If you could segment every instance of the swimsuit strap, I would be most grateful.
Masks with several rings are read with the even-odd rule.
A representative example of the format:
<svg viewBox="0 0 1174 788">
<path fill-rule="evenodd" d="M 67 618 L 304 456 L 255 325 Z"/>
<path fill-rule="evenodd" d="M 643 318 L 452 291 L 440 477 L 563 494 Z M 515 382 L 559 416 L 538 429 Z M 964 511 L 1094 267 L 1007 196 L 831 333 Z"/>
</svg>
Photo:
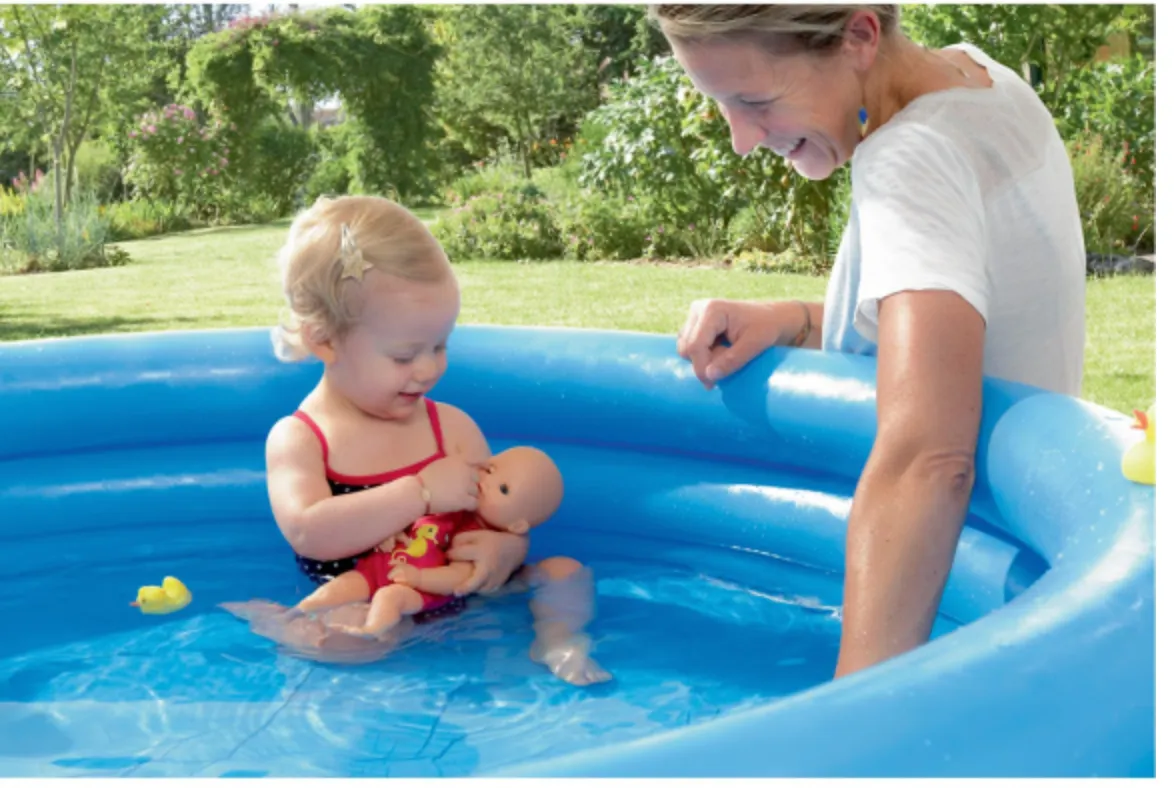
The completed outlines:
<svg viewBox="0 0 1174 788">
<path fill-rule="evenodd" d="M 446 453 L 443 434 L 441 427 L 438 411 L 435 401 L 426 398 L 425 403 L 433 433 L 438 449 L 438 454 L 443 457 Z"/>
<path fill-rule="evenodd" d="M 328 445 L 324 433 L 312 418 L 305 412 L 299 409 L 292 415 L 307 425 L 313 432 L 317 438 L 321 446 L 324 465 L 329 469 L 328 454 Z"/>
</svg>

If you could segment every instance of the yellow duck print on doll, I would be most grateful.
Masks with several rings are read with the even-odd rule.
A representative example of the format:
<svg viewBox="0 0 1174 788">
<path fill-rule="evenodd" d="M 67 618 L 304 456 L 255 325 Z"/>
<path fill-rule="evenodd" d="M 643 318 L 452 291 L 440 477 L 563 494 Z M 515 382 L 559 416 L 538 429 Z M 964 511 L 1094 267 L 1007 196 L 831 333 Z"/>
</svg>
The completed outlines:
<svg viewBox="0 0 1174 788">
<path fill-rule="evenodd" d="M 1144 431 L 1144 438 L 1125 452 L 1122 460 L 1122 471 L 1126 478 L 1137 483 L 1151 485 L 1156 484 L 1156 426 L 1155 422 L 1156 405 L 1145 412 L 1135 410 L 1135 419 L 1134 428 Z"/>
<path fill-rule="evenodd" d="M 192 595 L 185 585 L 176 578 L 169 576 L 163 580 L 162 586 L 144 586 L 139 589 L 136 601 L 129 603 L 145 614 L 165 614 L 175 612 L 187 606 L 192 601 Z"/>
<path fill-rule="evenodd" d="M 425 523 L 411 529 L 411 535 L 401 534 L 401 546 L 395 548 L 392 553 L 404 553 L 413 557 L 423 557 L 428 551 L 429 543 L 436 543 L 439 532 L 438 526 L 433 523 Z"/>
</svg>

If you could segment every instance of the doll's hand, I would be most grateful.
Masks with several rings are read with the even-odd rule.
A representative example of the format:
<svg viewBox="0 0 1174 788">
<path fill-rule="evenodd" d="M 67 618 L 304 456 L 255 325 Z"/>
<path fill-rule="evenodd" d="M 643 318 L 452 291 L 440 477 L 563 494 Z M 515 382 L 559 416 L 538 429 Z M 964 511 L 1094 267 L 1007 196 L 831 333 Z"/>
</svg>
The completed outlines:
<svg viewBox="0 0 1174 788">
<path fill-rule="evenodd" d="M 478 501 L 480 475 L 479 470 L 482 464 L 467 461 L 458 454 L 454 454 L 431 463 L 418 474 L 420 481 L 428 491 L 430 498 L 429 513 L 440 514 L 458 511 L 471 511 L 477 507 Z"/>
<path fill-rule="evenodd" d="M 472 563 L 474 568 L 471 577 L 454 590 L 454 595 L 463 596 L 475 593 L 491 593 L 499 589 L 524 561 L 529 545 L 529 536 L 519 536 L 505 532 L 485 529 L 460 533 L 456 535 L 446 557 L 451 561 L 464 561 Z"/>
<path fill-rule="evenodd" d="M 420 571 L 418 567 L 408 564 L 398 563 L 393 565 L 388 574 L 388 580 L 394 583 L 414 587 L 418 585 L 420 580 Z"/>
</svg>

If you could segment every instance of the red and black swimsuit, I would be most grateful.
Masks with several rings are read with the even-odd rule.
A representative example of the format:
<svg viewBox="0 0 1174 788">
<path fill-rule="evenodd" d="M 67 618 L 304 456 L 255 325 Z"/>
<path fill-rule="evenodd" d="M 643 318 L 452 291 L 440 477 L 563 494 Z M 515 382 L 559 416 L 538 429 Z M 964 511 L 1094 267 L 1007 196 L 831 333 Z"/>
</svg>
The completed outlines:
<svg viewBox="0 0 1174 788">
<path fill-rule="evenodd" d="M 328 446 L 324 433 L 309 415 L 299 409 L 293 415 L 307 425 L 313 431 L 321 445 L 327 481 L 334 496 L 367 490 L 406 477 L 415 475 L 432 463 L 446 456 L 443 435 L 435 402 L 425 398 L 426 408 L 438 450 L 432 455 L 414 464 L 395 470 L 375 475 L 353 476 L 337 473 L 330 468 Z M 369 551 L 347 558 L 330 561 L 319 561 L 294 553 L 300 570 L 316 583 L 320 585 L 347 571 L 354 569 L 358 558 L 371 552 Z"/>
</svg>

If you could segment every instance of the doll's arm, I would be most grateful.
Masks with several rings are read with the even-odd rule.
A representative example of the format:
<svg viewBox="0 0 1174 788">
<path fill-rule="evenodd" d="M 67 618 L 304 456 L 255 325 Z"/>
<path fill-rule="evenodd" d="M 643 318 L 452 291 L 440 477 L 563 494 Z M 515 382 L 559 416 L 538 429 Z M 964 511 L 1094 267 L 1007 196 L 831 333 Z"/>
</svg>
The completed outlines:
<svg viewBox="0 0 1174 788">
<path fill-rule="evenodd" d="M 388 577 L 394 582 L 405 584 L 417 590 L 442 596 L 452 595 L 455 588 L 469 578 L 473 572 L 472 564 L 465 562 L 455 562 L 446 566 L 430 568 L 421 568 L 400 564 L 393 566 Z"/>
</svg>

